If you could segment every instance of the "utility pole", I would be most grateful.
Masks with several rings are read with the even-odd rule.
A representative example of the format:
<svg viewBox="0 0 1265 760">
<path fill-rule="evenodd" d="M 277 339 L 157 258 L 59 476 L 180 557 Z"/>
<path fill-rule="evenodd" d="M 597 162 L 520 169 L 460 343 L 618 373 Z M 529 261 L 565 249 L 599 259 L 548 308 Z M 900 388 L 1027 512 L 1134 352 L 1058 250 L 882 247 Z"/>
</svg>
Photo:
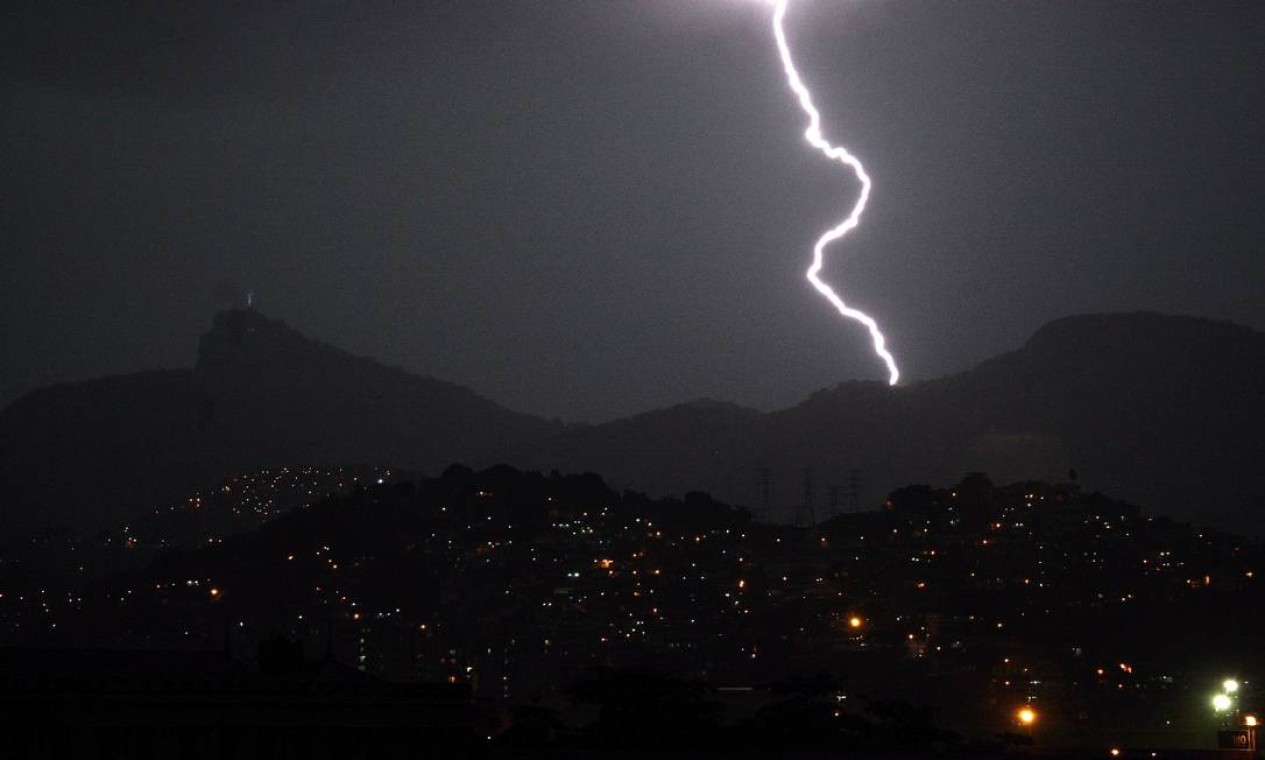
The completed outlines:
<svg viewBox="0 0 1265 760">
<path fill-rule="evenodd" d="M 848 508 L 850 513 L 856 513 L 859 509 L 859 470 L 854 468 L 849 470 L 849 479 L 848 483 L 849 493 L 849 499 Z"/>
<path fill-rule="evenodd" d="M 813 473 L 813 468 L 803 468 L 801 472 L 803 477 L 803 499 L 796 511 L 795 521 L 796 527 L 808 527 L 815 524 Z"/>
<path fill-rule="evenodd" d="M 757 516 L 761 521 L 772 522 L 771 491 L 771 468 L 767 467 L 758 468 L 759 480 L 758 502 L 759 506 Z"/>
</svg>

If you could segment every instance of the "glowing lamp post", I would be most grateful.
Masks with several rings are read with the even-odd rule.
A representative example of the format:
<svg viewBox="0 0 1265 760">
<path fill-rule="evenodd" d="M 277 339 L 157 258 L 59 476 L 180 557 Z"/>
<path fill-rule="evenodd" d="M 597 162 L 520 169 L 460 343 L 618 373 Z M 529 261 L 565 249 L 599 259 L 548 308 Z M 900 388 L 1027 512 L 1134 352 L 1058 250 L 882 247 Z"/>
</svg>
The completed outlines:
<svg viewBox="0 0 1265 760">
<path fill-rule="evenodd" d="M 1221 682 L 1222 691 L 1214 695 L 1211 700 L 1212 707 L 1219 719 L 1218 738 L 1218 746 L 1224 749 L 1254 750 L 1256 745 L 1255 716 L 1248 716 L 1239 721 L 1238 697 L 1240 683 L 1232 678 Z"/>
<path fill-rule="evenodd" d="M 1015 721 L 1021 729 L 1021 735 L 1025 737 L 1025 743 L 1032 744 L 1035 738 L 1034 734 L 1036 725 L 1039 717 L 1037 712 L 1030 706 L 1024 706 L 1015 711 L 1014 716 Z"/>
<path fill-rule="evenodd" d="M 1226 728 L 1238 725 L 1238 694 L 1240 690 L 1240 684 L 1236 679 L 1228 678 L 1223 681 L 1221 685 L 1222 691 L 1212 698 L 1212 705 L 1214 710 L 1221 719 L 1222 727 Z"/>
</svg>

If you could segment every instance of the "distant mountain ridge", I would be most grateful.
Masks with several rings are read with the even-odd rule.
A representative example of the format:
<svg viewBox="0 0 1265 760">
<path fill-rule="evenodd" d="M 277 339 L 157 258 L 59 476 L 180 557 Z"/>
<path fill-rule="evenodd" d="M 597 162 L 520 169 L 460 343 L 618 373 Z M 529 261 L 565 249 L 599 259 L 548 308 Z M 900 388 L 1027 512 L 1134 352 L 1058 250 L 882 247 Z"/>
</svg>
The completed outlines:
<svg viewBox="0 0 1265 760">
<path fill-rule="evenodd" d="M 893 389 L 876 382 L 848 382 L 817 392 L 796 406 L 766 414 L 721 406 L 662 410 L 581 430 L 565 431 L 542 447 L 516 453 L 512 460 L 522 465 L 600 471 L 615 484 L 658 492 L 705 488 L 723 500 L 763 508 L 763 471 L 769 471 L 771 518 L 787 520 L 804 502 L 804 485 L 811 481 L 810 503 L 819 519 L 832 507 L 848 510 L 854 492 L 859 508 L 872 508 L 893 488 L 913 482 L 949 482 L 969 471 L 986 471 L 1001 480 L 1063 480 L 1075 469 L 1085 487 L 1109 492 L 1165 514 L 1259 532 L 1238 521 L 1260 514 L 1265 494 L 1265 334 L 1230 323 L 1149 313 L 1071 316 L 1044 325 L 1020 348 L 955 375 Z"/>
<path fill-rule="evenodd" d="M 390 463 L 408 469 L 433 470 L 457 460 L 488 464 L 508 439 L 517 444 L 556 435 L 562 425 L 505 409 L 462 386 L 411 374 L 309 339 L 283 324 L 249 310 L 222 311 L 201 340 L 195 368 L 121 376 L 37 390 L 0 411 L 0 492 L 8 494 L 0 508 L 5 534 L 50 524 L 111 522 L 152 508 L 193 489 L 261 468 L 299 464 L 326 465 Z"/>
<path fill-rule="evenodd" d="M 1265 498 L 1265 334 L 1241 326 L 1195 318 L 1138 313 L 1068 317 L 1046 324 L 1020 348 L 956 375 L 894 388 L 872 382 L 848 382 L 813 394 L 798 405 L 769 413 L 704 399 L 596 425 L 564 425 L 506 409 L 462 386 L 408 373 L 312 340 L 251 310 L 220 313 L 201 342 L 195 368 L 115 377 L 35 391 L 0 411 L 0 514 L 5 535 L 57 522 L 84 525 L 117 520 L 236 474 L 281 465 L 379 464 L 434 473 L 455 460 L 478 466 L 504 461 L 519 467 L 600 472 L 616 485 L 658 495 L 704 489 L 729 502 L 763 508 L 763 471 L 769 471 L 771 518 L 790 519 L 793 505 L 803 505 L 805 480 L 812 479 L 809 500 L 819 519 L 832 508 L 871 507 L 893 488 L 913 482 L 949 482 L 974 469 L 1004 480 L 1063 478 L 1075 468 L 1086 488 L 1106 491 L 1176 517 L 1225 524 L 1257 515 Z"/>
</svg>

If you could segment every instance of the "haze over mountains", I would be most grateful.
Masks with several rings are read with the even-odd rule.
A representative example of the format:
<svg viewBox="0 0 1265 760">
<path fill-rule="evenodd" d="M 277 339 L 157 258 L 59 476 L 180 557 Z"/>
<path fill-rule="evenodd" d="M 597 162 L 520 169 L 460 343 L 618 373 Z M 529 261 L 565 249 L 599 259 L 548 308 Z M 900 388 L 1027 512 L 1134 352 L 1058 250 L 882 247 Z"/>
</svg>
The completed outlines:
<svg viewBox="0 0 1265 760">
<path fill-rule="evenodd" d="M 763 506 L 760 470 L 768 469 L 774 519 L 789 519 L 791 505 L 804 502 L 803 470 L 812 469 L 816 515 L 823 518 L 829 509 L 828 488 L 838 487 L 845 503 L 854 480 L 859 508 L 872 508 L 892 489 L 913 482 L 952 482 L 966 471 L 983 470 L 999 481 L 1064 478 L 1075 468 L 1084 486 L 1146 505 L 1150 511 L 1250 532 L 1265 495 L 1265 334 L 1229 323 L 1145 313 L 1068 317 L 1043 326 L 1023 347 L 957 375 L 895 388 L 871 382 L 849 382 L 814 394 L 792 408 L 766 413 L 706 399 L 598 425 L 566 425 L 511 411 L 458 385 L 407 373 L 307 338 L 251 310 L 217 314 L 193 369 L 140 373 L 48 388 L 28 394 L 0 412 L 0 529 L 6 537 L 53 524 L 86 528 L 136 515 L 236 474 L 281 465 L 379 464 L 433 474 L 454 461 L 480 467 L 503 461 L 522 468 L 599 472 L 615 486 L 657 495 L 703 489 L 730 503 Z"/>
</svg>

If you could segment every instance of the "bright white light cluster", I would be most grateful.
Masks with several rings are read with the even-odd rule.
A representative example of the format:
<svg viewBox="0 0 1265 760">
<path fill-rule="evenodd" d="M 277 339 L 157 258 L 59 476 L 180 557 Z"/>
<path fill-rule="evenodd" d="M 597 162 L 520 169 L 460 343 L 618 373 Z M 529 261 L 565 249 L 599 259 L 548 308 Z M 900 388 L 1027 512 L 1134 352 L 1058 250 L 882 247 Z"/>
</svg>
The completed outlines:
<svg viewBox="0 0 1265 760">
<path fill-rule="evenodd" d="M 858 225 L 870 193 L 871 181 L 859 160 L 842 147 L 833 146 L 823 138 L 821 131 L 821 117 L 813 103 L 810 92 L 803 82 L 793 62 L 783 24 L 789 0 L 777 0 L 773 17 L 773 29 L 778 49 L 788 82 L 809 120 L 805 134 L 806 142 L 832 160 L 837 160 L 853 170 L 861 185 L 861 191 L 851 213 L 839 224 L 822 235 L 814 246 L 812 263 L 807 272 L 807 278 L 814 288 L 829 300 L 844 317 L 858 321 L 867 327 L 872 337 L 875 352 L 886 364 L 889 371 L 889 385 L 895 385 L 900 377 L 894 357 L 886 348 L 886 340 L 874 319 L 868 315 L 846 305 L 833 289 L 819 278 L 825 247 L 843 236 Z"/>
</svg>

